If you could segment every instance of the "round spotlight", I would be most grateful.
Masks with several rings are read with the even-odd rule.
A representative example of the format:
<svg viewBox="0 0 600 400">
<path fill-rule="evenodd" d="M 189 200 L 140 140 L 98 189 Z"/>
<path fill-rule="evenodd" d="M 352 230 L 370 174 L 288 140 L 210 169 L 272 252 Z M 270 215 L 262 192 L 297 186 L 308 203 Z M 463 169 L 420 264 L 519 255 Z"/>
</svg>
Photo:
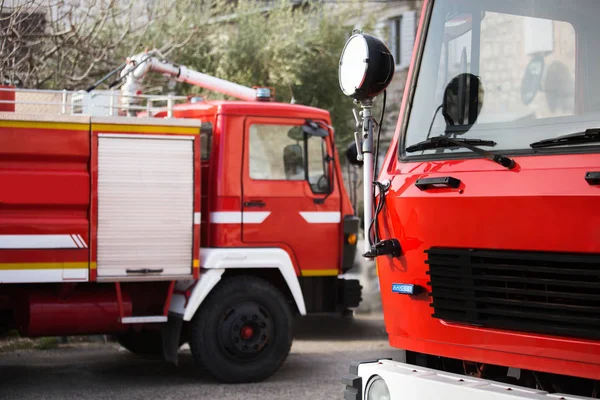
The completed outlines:
<svg viewBox="0 0 600 400">
<path fill-rule="evenodd" d="M 380 39 L 370 35 L 361 33 L 356 33 L 349 38 L 345 45 L 341 55 L 339 67 L 339 84 L 344 94 L 359 101 L 374 97 L 384 91 L 390 83 L 393 77 L 395 69 L 394 59 L 389 49 Z"/>
<path fill-rule="evenodd" d="M 366 396 L 366 400 L 390 400 L 391 396 L 387 385 L 383 379 L 380 376 L 376 375 L 370 381 L 365 392 Z"/>
</svg>

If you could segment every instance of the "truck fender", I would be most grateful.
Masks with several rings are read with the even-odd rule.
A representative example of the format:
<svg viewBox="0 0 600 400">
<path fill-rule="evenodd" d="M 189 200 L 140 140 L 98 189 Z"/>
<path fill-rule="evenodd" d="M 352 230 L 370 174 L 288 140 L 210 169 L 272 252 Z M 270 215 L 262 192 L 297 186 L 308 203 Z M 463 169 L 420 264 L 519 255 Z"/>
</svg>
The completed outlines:
<svg viewBox="0 0 600 400">
<path fill-rule="evenodd" d="M 190 321 L 204 300 L 221 279 L 226 269 L 253 269 L 278 268 L 288 287 L 300 314 L 306 315 L 305 303 L 299 282 L 289 254 L 285 250 L 277 248 L 255 248 L 251 249 L 237 248 L 201 248 L 200 255 L 203 270 L 198 281 L 179 281 L 176 285 L 169 311 L 181 315 L 184 321 Z"/>
</svg>

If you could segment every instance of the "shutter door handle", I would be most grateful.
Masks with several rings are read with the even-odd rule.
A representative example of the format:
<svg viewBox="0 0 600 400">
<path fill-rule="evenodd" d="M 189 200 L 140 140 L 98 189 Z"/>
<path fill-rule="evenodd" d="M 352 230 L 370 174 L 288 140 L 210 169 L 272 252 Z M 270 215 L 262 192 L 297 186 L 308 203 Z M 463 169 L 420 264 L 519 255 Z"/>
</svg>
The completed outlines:
<svg viewBox="0 0 600 400">
<path fill-rule="evenodd" d="M 255 201 L 244 202 L 244 207 L 264 207 L 265 205 L 265 203 L 263 201 L 259 200 Z"/>
<path fill-rule="evenodd" d="M 599 186 L 600 184 L 600 172 L 587 172 L 585 178 L 589 185 L 595 186 Z"/>
<path fill-rule="evenodd" d="M 162 273 L 163 271 L 163 269 L 126 269 L 126 273 L 135 273 L 139 274 L 156 273 Z"/>
</svg>

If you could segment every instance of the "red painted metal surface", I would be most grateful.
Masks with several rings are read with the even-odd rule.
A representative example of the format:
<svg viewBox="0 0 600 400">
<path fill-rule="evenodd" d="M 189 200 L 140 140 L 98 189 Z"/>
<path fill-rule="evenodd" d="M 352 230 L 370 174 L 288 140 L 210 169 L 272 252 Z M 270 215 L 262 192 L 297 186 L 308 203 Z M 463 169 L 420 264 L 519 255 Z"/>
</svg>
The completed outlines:
<svg viewBox="0 0 600 400">
<path fill-rule="evenodd" d="M 119 318 L 122 320 L 124 318 L 132 315 L 131 313 L 127 314 L 125 314 L 125 308 L 123 304 L 123 296 L 120 282 L 116 282 L 115 285 L 116 298 L 118 307 L 119 314 Z"/>
<path fill-rule="evenodd" d="M 408 283 L 430 288 L 424 251 L 434 246 L 591 253 L 600 254 L 600 214 L 597 207 L 600 201 L 600 190 L 584 181 L 585 172 L 600 170 L 600 154 L 581 154 L 513 157 L 519 166 L 510 171 L 486 159 L 443 160 L 428 162 L 401 162 L 398 157 L 399 138 L 409 97 L 404 95 L 398 125 L 379 178 L 392 180 L 392 186 L 386 197 L 386 210 L 381 219 L 382 236 L 399 238 L 404 253 L 398 260 L 383 256 L 377 260 L 386 329 L 392 346 L 412 351 L 465 360 L 596 379 L 600 378 L 600 342 L 596 341 L 482 328 L 450 323 L 432 317 L 431 298 L 426 294 L 408 296 L 391 293 L 392 283 Z M 421 191 L 414 184 L 418 178 L 450 176 L 461 180 L 460 190 L 440 189 Z M 413 72 L 417 57 L 412 60 L 406 88 L 413 87 Z M 423 12 L 417 36 L 421 37 L 425 12 Z M 419 44 L 417 40 L 414 53 L 418 54 Z M 426 0 L 423 10 L 432 2 Z"/>
<path fill-rule="evenodd" d="M 19 299 L 17 318 L 20 332 L 29 337 L 116 333 L 126 330 L 128 326 L 119 323 L 119 307 L 114 290 L 109 286 L 104 289 L 73 293 L 65 299 L 61 299 L 49 293 L 39 292 L 31 292 L 24 294 L 23 298 Z M 124 312 L 130 315 L 132 308 L 131 299 L 127 293 L 123 293 L 123 302 Z M 85 285 L 90 289 L 90 285 Z"/>
<path fill-rule="evenodd" d="M 246 119 L 244 128 L 245 142 L 242 171 L 243 202 L 262 201 L 266 205 L 259 209 L 248 207 L 241 208 L 245 211 L 253 211 L 270 212 L 269 216 L 261 224 L 242 223 L 243 234 L 242 239 L 247 245 L 268 246 L 273 243 L 285 244 L 294 252 L 298 264 L 302 272 L 324 269 L 338 269 L 340 264 L 341 250 L 339 239 L 342 235 L 341 223 L 308 223 L 299 212 L 341 212 L 340 195 L 340 188 L 335 185 L 333 191 L 322 204 L 316 204 L 315 199 L 323 199 L 325 195 L 313 193 L 307 181 L 303 180 L 294 181 L 258 180 L 250 178 L 249 155 L 250 144 L 249 131 L 251 124 L 302 125 L 305 120 L 288 118 L 273 118 L 255 117 Z M 327 153 L 331 154 L 332 143 L 328 143 Z"/>
<path fill-rule="evenodd" d="M 80 235 L 89 244 L 89 222 L 88 213 L 90 202 L 90 179 L 87 166 L 90 154 L 89 132 L 80 124 L 75 125 L 47 123 L 43 126 L 30 126 L 0 127 L 0 187 L 5 189 L 0 191 L 0 233 L 9 235 L 26 234 Z M 0 254 L 0 263 L 88 262 L 89 258 L 89 248 L 48 250 L 32 249 L 25 251 L 17 249 L 4 249 Z M 63 129 L 66 125 L 71 129 Z"/>
<path fill-rule="evenodd" d="M 128 291 L 127 284 L 110 286 L 110 290 L 97 292 L 96 279 L 98 208 L 98 127 L 87 123 L 7 121 L 0 128 L 0 186 L 14 189 L 0 192 L 0 234 L 10 235 L 27 234 L 78 235 L 85 241 L 85 248 L 4 249 L 0 251 L 0 264 L 15 264 L 15 271 L 39 268 L 61 268 L 61 263 L 71 263 L 70 268 L 81 268 L 89 265 L 89 283 L 78 285 L 75 291 L 65 290 L 60 298 L 29 286 L 11 285 L 10 298 L 20 298 L 17 312 L 24 335 L 62 335 L 116 332 L 124 327 L 118 323 L 119 317 L 132 315 L 132 304 L 167 312 L 174 285 L 170 282 L 167 299 L 162 295 L 148 301 L 148 293 Z M 259 231 L 248 225 L 248 239 L 244 241 L 242 224 L 215 224 L 210 222 L 211 213 L 225 211 L 241 212 L 244 197 L 261 193 L 276 203 L 285 185 L 260 184 L 251 186 L 249 181 L 244 195 L 243 180 L 245 150 L 244 133 L 248 116 L 254 115 L 301 123 L 306 119 L 318 120 L 331 124 L 329 113 L 315 108 L 279 103 L 239 102 L 213 102 L 192 104 L 176 107 L 175 118 L 194 118 L 213 123 L 212 148 L 210 160 L 201 161 L 201 141 L 196 139 L 194 167 L 194 212 L 201 213 L 202 225 L 194 225 L 193 260 L 200 260 L 199 247 L 279 247 L 288 252 L 298 275 L 304 269 L 338 269 L 341 263 L 341 224 L 309 224 L 300 217 L 297 211 L 341 211 L 341 216 L 353 214 L 348 196 L 343 188 L 343 177 L 339 165 L 339 156 L 335 154 L 335 190 L 322 206 L 313 203 L 314 196 L 305 182 L 301 182 L 293 201 L 271 205 L 275 218 L 272 226 L 262 226 Z M 286 208 L 295 208 L 295 215 L 286 217 Z M 193 267 L 194 279 L 199 277 L 200 265 Z M 333 138 L 328 138 L 329 154 L 333 152 Z M 143 135 L 160 134 L 154 129 L 150 133 L 139 131 Z M 9 289 L 0 286 L 0 297 Z M 63 274 L 63 281 L 70 279 L 68 274 Z"/>
<path fill-rule="evenodd" d="M 170 306 L 173 294 L 176 281 L 171 281 L 167 290 L 167 297 L 164 304 L 163 311 L 163 315 L 167 317 L 168 313 Z"/>
<path fill-rule="evenodd" d="M 15 112 L 15 103 L 14 103 L 16 95 L 16 91 L 4 90 L 0 90 L 0 101 L 6 101 L 9 103 L 0 102 L 0 112 Z M 0 85 L 0 89 L 14 89 L 14 86 L 6 86 Z"/>
<path fill-rule="evenodd" d="M 249 179 L 247 168 L 247 125 L 253 121 L 265 121 L 300 124 L 306 119 L 318 120 L 331 124 L 329 113 L 317 108 L 280 103 L 260 102 L 216 101 L 175 106 L 173 115 L 177 118 L 192 118 L 213 123 L 213 134 L 210 160 L 203 162 L 203 195 L 202 218 L 203 224 L 210 223 L 210 214 L 214 212 L 242 211 L 242 203 L 253 197 L 264 199 L 270 203 L 264 210 L 273 213 L 261 224 L 211 224 L 203 226 L 202 247 L 280 247 L 288 252 L 298 275 L 302 270 L 337 269 L 341 266 L 342 235 L 341 230 L 342 224 L 309 224 L 299 215 L 298 211 L 340 211 L 341 217 L 353 214 L 351 203 L 343 185 L 343 177 L 337 152 L 335 152 L 334 171 L 335 190 L 322 205 L 316 205 L 312 199 L 322 196 L 312 194 L 306 182 L 274 181 L 253 181 Z M 329 155 L 334 152 L 332 136 L 328 143 Z M 238 178 L 242 173 L 242 185 Z M 165 116 L 158 112 L 157 117 Z"/>
<path fill-rule="evenodd" d="M 406 349 L 488 363 L 516 366 L 529 369 L 597 378 L 600 374 L 600 342 L 552 337 L 516 332 L 506 332 L 448 324 L 432 317 L 431 299 L 425 294 L 416 297 L 402 296 L 391 292 L 392 283 L 414 283 L 430 289 L 424 250 L 433 246 L 452 247 L 491 248 L 495 249 L 600 253 L 600 239 L 597 228 L 600 224 L 600 213 L 594 212 L 600 199 L 600 191 L 586 183 L 584 176 L 587 171 L 600 169 L 600 156 L 591 154 L 545 157 L 516 157 L 520 171 L 510 171 L 486 160 L 469 160 L 428 163 L 399 163 L 394 174 L 384 175 L 393 182 L 386 200 L 388 211 L 384 223 L 386 237 L 397 237 L 403 246 L 403 258 L 396 260 L 379 258 L 378 267 L 386 324 L 391 344 Z M 462 191 L 445 189 L 421 191 L 414 184 L 417 178 L 450 176 L 462 180 Z M 561 216 L 559 210 L 569 210 L 567 214 Z"/>
</svg>

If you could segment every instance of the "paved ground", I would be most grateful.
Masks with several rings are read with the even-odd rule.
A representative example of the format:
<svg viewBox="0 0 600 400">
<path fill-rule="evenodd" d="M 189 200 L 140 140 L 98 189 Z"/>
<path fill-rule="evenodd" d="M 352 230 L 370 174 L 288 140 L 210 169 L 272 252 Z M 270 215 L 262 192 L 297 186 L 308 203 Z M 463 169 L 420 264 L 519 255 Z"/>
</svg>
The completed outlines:
<svg viewBox="0 0 600 400">
<path fill-rule="evenodd" d="M 403 360 L 403 352 L 389 348 L 381 315 L 371 316 L 359 316 L 352 320 L 310 317 L 299 320 L 295 341 L 290 356 L 279 372 L 263 383 L 243 385 L 223 385 L 195 371 L 192 357 L 188 350 L 182 350 L 179 367 L 174 367 L 158 361 L 141 359 L 121 349 L 115 344 L 64 347 L 52 350 L 24 350 L 0 354 L 0 399 L 172 399 L 343 399 L 343 387 L 339 378 L 348 371 L 349 361 L 356 359 L 371 359 L 375 357 L 392 357 L 396 360 Z"/>
</svg>

